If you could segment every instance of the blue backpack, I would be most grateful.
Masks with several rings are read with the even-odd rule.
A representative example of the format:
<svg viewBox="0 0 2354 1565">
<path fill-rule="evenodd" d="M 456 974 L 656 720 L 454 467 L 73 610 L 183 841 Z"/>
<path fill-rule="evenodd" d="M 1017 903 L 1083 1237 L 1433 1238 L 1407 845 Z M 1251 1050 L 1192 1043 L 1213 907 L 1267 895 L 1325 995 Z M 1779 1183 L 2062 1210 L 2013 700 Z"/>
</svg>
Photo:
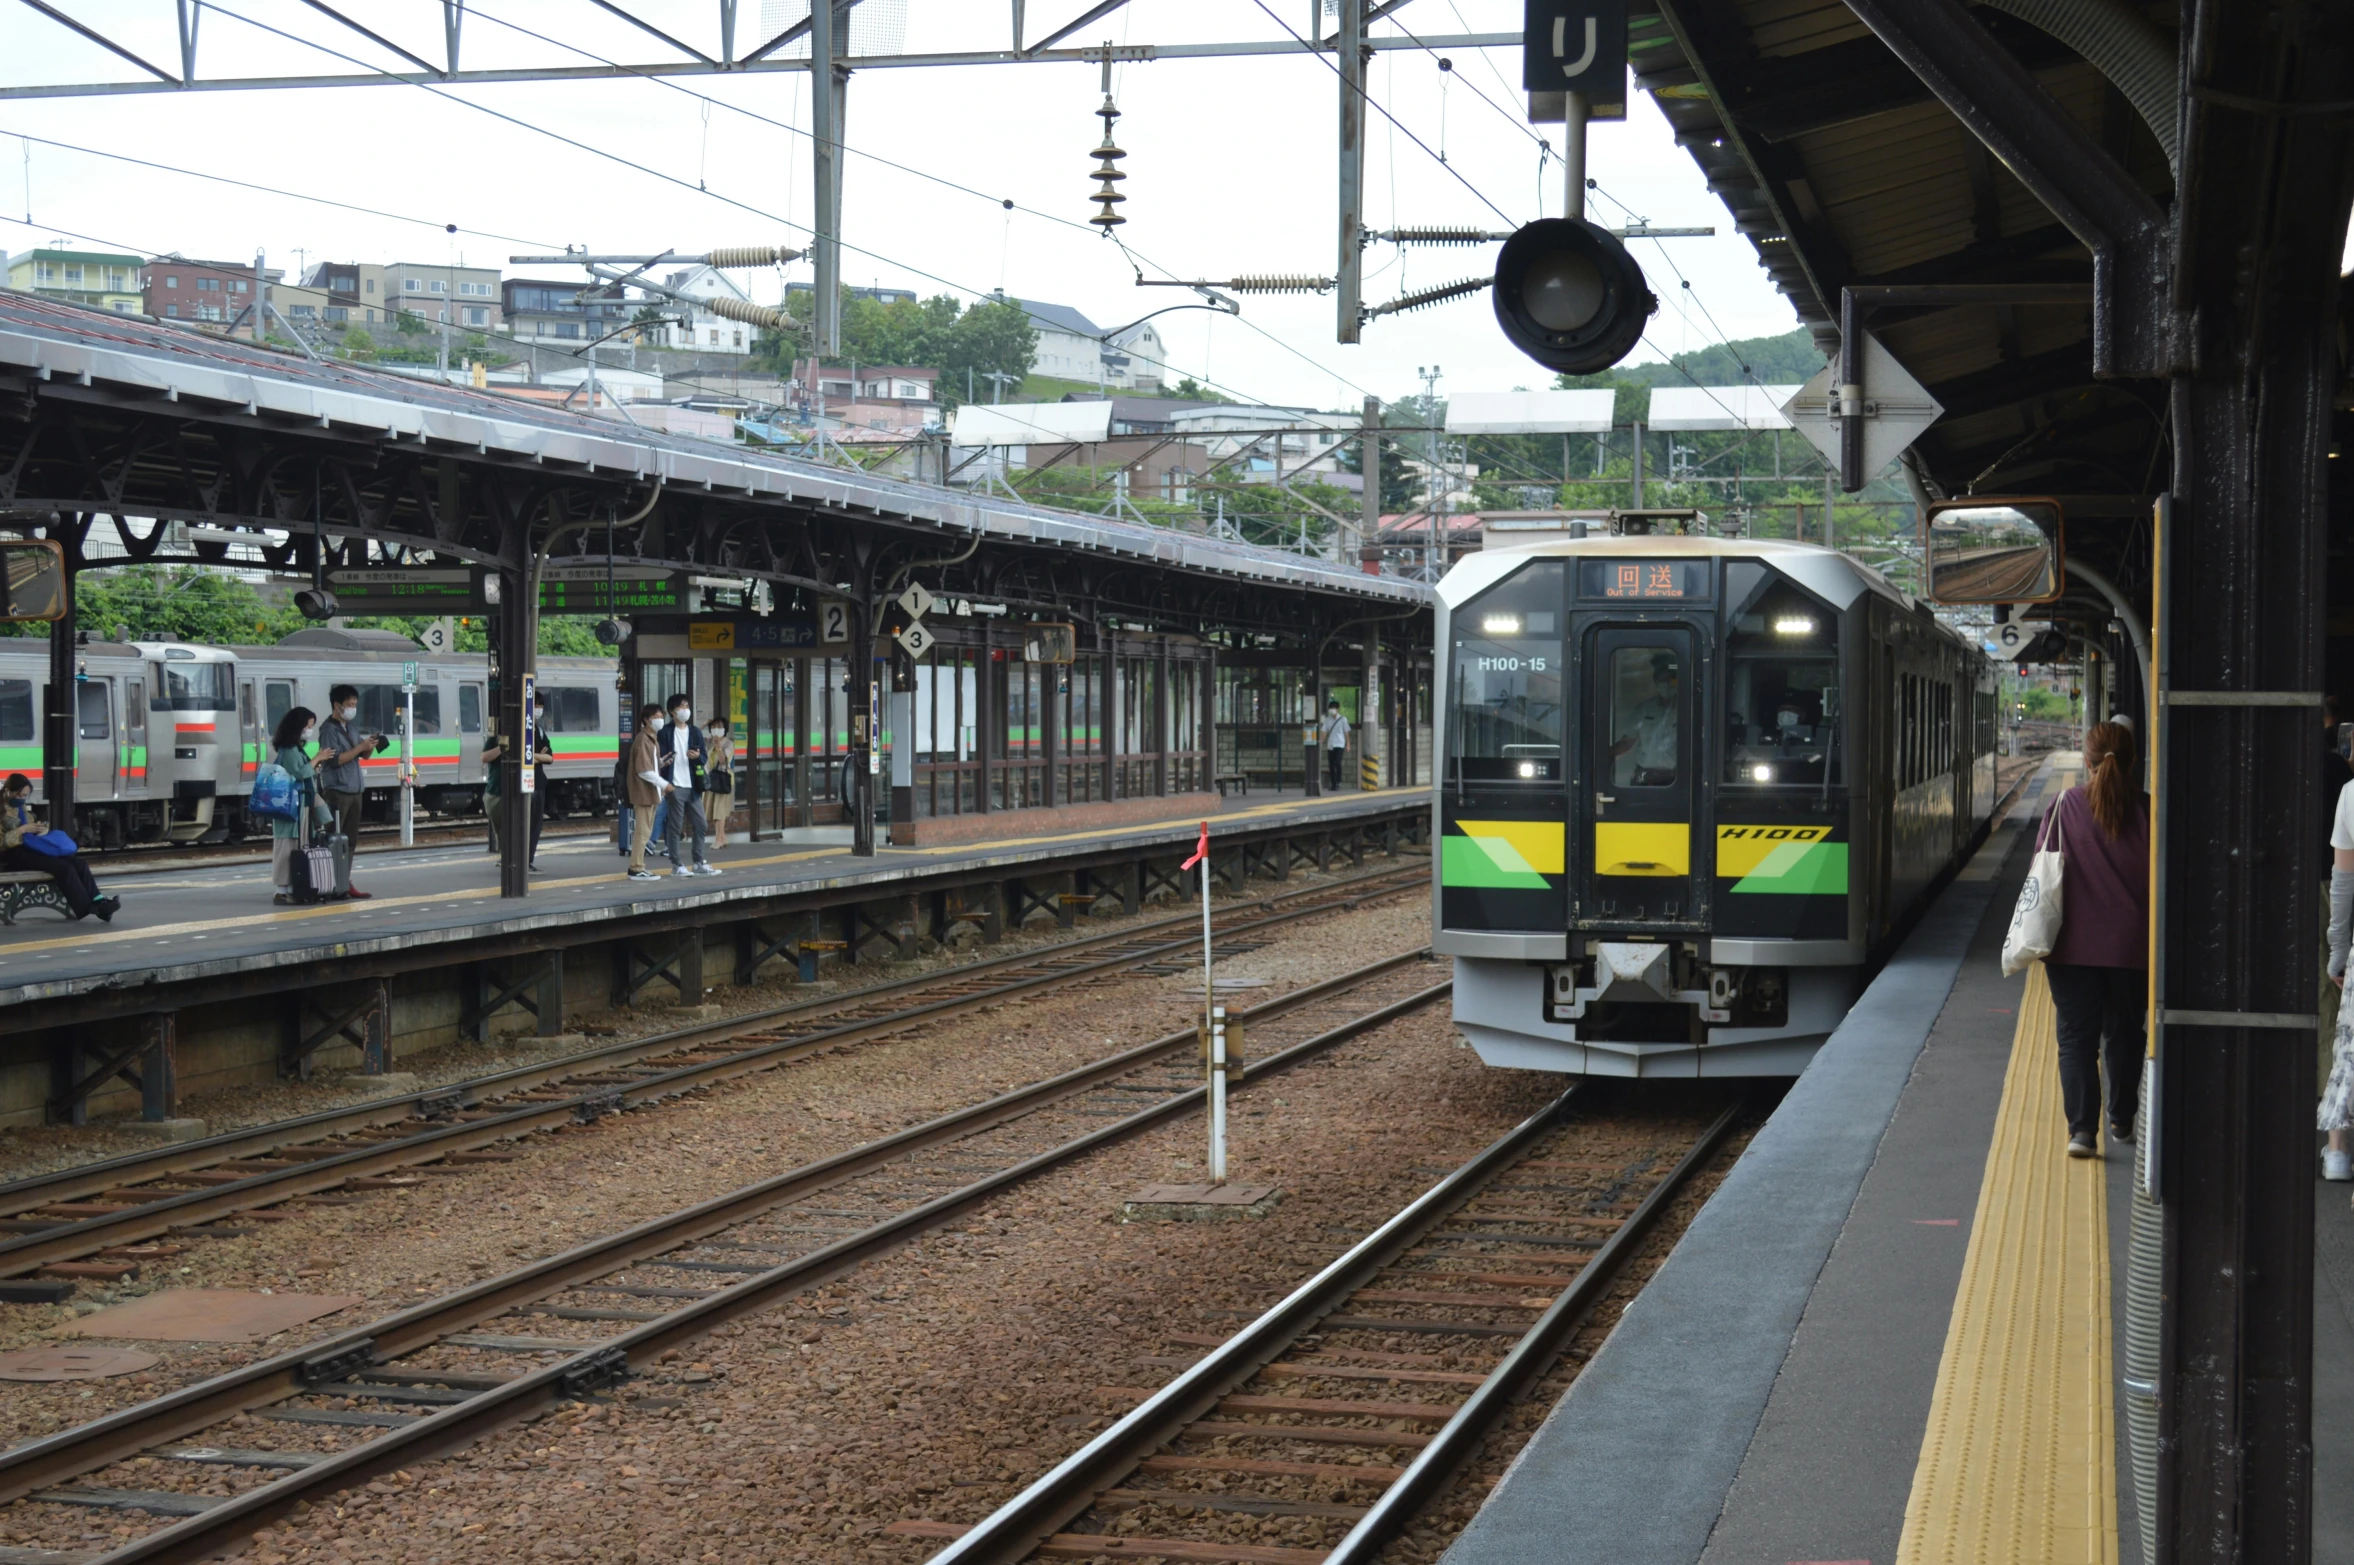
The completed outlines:
<svg viewBox="0 0 2354 1565">
<path fill-rule="evenodd" d="M 259 769 L 247 806 L 248 813 L 261 818 L 277 821 L 294 821 L 300 819 L 301 809 L 300 795 L 295 779 L 282 765 L 273 763 Z"/>
</svg>

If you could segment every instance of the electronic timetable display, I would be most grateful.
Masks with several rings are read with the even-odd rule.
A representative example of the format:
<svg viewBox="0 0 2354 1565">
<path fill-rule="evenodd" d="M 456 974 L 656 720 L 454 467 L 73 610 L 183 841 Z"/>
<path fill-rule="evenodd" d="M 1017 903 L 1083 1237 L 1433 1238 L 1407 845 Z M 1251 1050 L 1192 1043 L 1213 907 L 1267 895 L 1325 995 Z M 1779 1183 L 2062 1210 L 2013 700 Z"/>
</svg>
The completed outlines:
<svg viewBox="0 0 2354 1565">
<path fill-rule="evenodd" d="M 1579 597 L 1612 601 L 1645 600 L 1680 600 L 1707 596 L 1708 564 L 1705 560 L 1656 560 L 1604 558 L 1580 561 Z"/>
</svg>

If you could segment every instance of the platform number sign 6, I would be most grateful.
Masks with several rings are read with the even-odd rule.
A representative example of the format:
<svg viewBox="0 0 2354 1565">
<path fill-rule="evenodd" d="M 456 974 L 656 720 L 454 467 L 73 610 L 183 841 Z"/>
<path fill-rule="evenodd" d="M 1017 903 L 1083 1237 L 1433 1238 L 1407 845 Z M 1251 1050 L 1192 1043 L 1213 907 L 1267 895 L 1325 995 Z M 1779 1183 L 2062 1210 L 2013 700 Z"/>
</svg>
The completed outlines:
<svg viewBox="0 0 2354 1565">
<path fill-rule="evenodd" d="M 825 600 L 819 604 L 819 641 L 821 645 L 846 644 L 851 640 L 849 604 L 840 600 Z"/>
<path fill-rule="evenodd" d="M 1526 0 L 1524 34 L 1524 88 L 1532 93 L 1584 92 L 1598 102 L 1620 102 L 1627 56 L 1627 0 Z"/>
</svg>

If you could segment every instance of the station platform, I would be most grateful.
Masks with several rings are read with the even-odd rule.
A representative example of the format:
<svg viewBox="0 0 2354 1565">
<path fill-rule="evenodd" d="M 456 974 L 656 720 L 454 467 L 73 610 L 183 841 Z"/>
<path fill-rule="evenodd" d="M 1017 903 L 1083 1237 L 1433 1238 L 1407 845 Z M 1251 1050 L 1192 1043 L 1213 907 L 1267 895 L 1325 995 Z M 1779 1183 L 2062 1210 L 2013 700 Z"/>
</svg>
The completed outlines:
<svg viewBox="0 0 2354 1565">
<path fill-rule="evenodd" d="M 1998 955 L 2028 856 L 2028 827 L 2074 771 L 2049 763 L 1874 981 L 1447 1553 L 1442 1565 L 2138 1565 L 2144 1557 L 2125 1432 L 2123 1299 L 2134 1146 L 2106 1144 L 2094 1162 L 2066 1158 L 2051 1007 L 2040 969 L 2004 979 Z M 2354 1560 L 2354 1496 L 2338 1481 L 2354 1450 L 2354 1212 L 2344 1185 L 2323 1185 L 2318 1206 L 2313 1560 Z"/>
</svg>

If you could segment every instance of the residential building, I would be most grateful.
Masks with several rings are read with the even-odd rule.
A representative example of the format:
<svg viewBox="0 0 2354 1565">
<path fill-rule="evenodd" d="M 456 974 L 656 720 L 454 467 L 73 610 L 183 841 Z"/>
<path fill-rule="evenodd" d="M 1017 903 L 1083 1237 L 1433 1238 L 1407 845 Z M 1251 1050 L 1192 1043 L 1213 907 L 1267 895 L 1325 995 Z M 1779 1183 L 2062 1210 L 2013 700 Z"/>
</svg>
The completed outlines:
<svg viewBox="0 0 2354 1565">
<path fill-rule="evenodd" d="M 454 264 L 394 262 L 380 269 L 385 310 L 398 314 L 406 314 L 429 325 L 447 324 L 468 331 L 490 331 L 501 327 L 500 274 L 498 268 L 472 268 Z"/>
<path fill-rule="evenodd" d="M 1150 321 L 1109 333 L 1073 307 L 1041 301 L 1010 299 L 1026 313 L 1038 337 L 1032 368 L 1034 374 L 1097 384 L 1108 390 L 1157 391 L 1167 382 L 1166 348 Z"/>
<path fill-rule="evenodd" d="M 144 261 L 137 255 L 44 246 L 7 258 L 7 285 L 15 289 L 124 314 L 142 314 L 139 275 Z"/>
<path fill-rule="evenodd" d="M 793 403 L 813 416 L 821 412 L 829 426 L 909 434 L 941 425 L 942 417 L 935 393 L 940 371 L 931 367 L 904 366 L 820 365 L 813 359 L 801 359 L 793 364 Z"/>
<path fill-rule="evenodd" d="M 671 323 L 654 329 L 656 345 L 713 354 L 749 354 L 757 334 L 755 326 L 714 313 L 699 302 L 664 299 L 659 301 L 666 313 L 677 318 Z M 750 295 L 723 270 L 705 264 L 667 274 L 662 280 L 666 288 L 690 301 L 731 300 L 750 304 Z"/>
<path fill-rule="evenodd" d="M 651 301 L 635 296 L 618 299 L 583 298 L 584 290 L 595 285 L 585 281 L 515 278 L 502 282 L 500 306 L 507 330 L 517 341 L 577 349 L 623 329 Z"/>
<path fill-rule="evenodd" d="M 1338 472 L 1343 451 L 1352 443 L 1361 424 L 1359 416 L 1296 407 L 1219 404 L 1176 404 L 1187 409 L 1171 417 L 1172 430 L 1202 444 L 1219 458 L 1236 458 L 1228 470 L 1243 481 L 1274 481 L 1307 474 L 1320 479 Z M 1278 434 L 1261 433 L 1272 430 L 1286 430 Z"/>
<path fill-rule="evenodd" d="M 255 297 L 255 271 L 252 262 L 197 260 L 174 253 L 154 258 L 142 266 L 139 279 L 145 313 L 156 318 L 181 321 L 222 329 L 251 310 Z M 264 288 L 281 282 L 285 274 L 279 269 L 264 269 L 261 274 Z"/>
<path fill-rule="evenodd" d="M 302 279 L 304 287 L 322 292 L 328 297 L 320 308 L 322 322 L 333 327 L 390 324 L 396 314 L 386 287 L 387 268 L 373 263 L 321 263 L 312 265 Z"/>
</svg>

